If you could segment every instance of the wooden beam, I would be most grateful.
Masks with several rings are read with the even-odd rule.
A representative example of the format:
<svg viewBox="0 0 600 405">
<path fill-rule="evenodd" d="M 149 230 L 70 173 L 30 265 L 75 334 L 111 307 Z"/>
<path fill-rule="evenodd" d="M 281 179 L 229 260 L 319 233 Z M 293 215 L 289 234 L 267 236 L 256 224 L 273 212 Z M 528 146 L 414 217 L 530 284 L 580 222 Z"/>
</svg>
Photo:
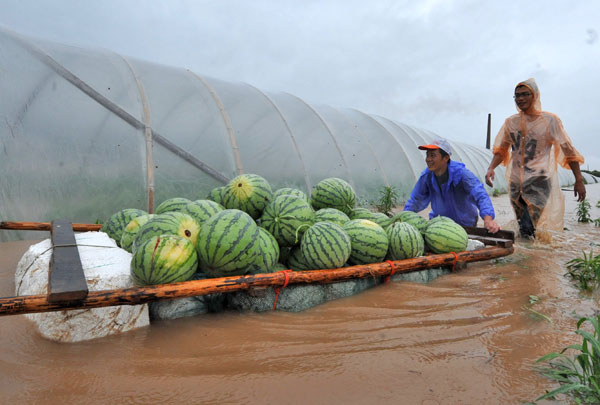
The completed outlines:
<svg viewBox="0 0 600 405">
<path fill-rule="evenodd" d="M 24 230 L 47 231 L 51 231 L 52 227 L 50 222 L 28 222 L 6 221 L 2 221 L 0 224 L 0 229 L 13 230 Z M 73 223 L 72 226 L 73 231 L 81 232 L 90 231 L 97 231 L 101 229 L 102 225 L 100 224 L 91 224 Z"/>
<path fill-rule="evenodd" d="M 500 230 L 496 233 L 490 233 L 484 228 L 472 227 L 464 226 L 469 238 L 480 241 L 487 245 L 495 245 L 507 248 L 511 247 L 513 244 L 515 239 L 513 231 Z"/>
<path fill-rule="evenodd" d="M 0 298 L 0 316 L 19 314 L 103 307 L 118 305 L 136 305 L 161 300 L 205 295 L 218 292 L 223 293 L 246 290 L 270 286 L 278 287 L 284 285 L 287 275 L 281 271 L 272 273 L 194 280 L 176 283 L 99 291 L 91 291 L 84 300 L 60 303 L 49 302 L 47 296 L 43 295 L 20 296 Z M 410 259 L 394 261 L 394 274 L 416 271 L 428 268 L 452 266 L 463 263 L 488 260 L 512 254 L 515 249 L 491 246 L 473 251 L 428 255 Z M 324 284 L 360 278 L 388 276 L 392 271 L 392 266 L 386 262 L 331 269 L 287 272 L 288 284 Z"/>
<path fill-rule="evenodd" d="M 48 302 L 53 303 L 81 300 L 87 297 L 88 293 L 88 289 L 77 246 L 74 233 L 72 223 L 66 220 L 53 220 L 51 228 L 51 239 L 53 250 L 50 262 L 48 288 Z"/>
</svg>

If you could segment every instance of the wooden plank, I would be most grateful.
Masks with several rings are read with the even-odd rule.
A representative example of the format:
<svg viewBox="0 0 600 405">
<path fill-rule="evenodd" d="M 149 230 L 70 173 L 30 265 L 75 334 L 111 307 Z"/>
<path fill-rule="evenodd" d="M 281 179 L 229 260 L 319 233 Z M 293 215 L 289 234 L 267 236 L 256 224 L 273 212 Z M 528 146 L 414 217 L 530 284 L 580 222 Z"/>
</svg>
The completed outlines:
<svg viewBox="0 0 600 405">
<path fill-rule="evenodd" d="M 512 246 L 514 242 L 512 240 L 499 238 L 495 238 L 468 234 L 469 239 L 477 240 L 480 241 L 486 245 L 500 246 L 506 248 L 510 247 Z"/>
<path fill-rule="evenodd" d="M 51 230 L 51 238 L 53 249 L 52 257 L 50 263 L 48 289 L 48 301 L 52 303 L 59 303 L 69 301 L 76 301 L 85 299 L 88 294 L 88 289 L 80 258 L 76 244 L 71 222 L 66 220 L 53 220 Z"/>
<path fill-rule="evenodd" d="M 2 221 L 0 224 L 0 229 L 13 230 L 23 230 L 46 231 L 51 231 L 52 227 L 50 222 L 29 222 L 7 221 Z M 82 232 L 89 231 L 97 231 L 101 229 L 102 225 L 100 224 L 91 224 L 73 223 L 72 227 L 74 231 Z"/>
<path fill-rule="evenodd" d="M 186 281 L 177 283 L 90 292 L 84 300 L 59 303 L 50 303 L 45 295 L 18 296 L 0 298 L 0 316 L 74 309 L 94 308 L 118 305 L 136 305 L 154 301 L 204 295 L 217 292 L 222 293 L 254 289 L 254 293 L 258 293 L 258 288 L 270 286 L 279 287 L 285 283 L 286 275 L 280 270 L 279 272 Z M 456 262 L 459 266 L 463 263 L 488 260 L 512 254 L 515 249 L 490 246 L 480 250 L 430 255 L 410 259 L 394 261 L 394 273 L 396 274 L 443 266 L 453 266 Z M 392 271 L 392 266 L 386 262 L 332 269 L 287 272 L 288 285 L 299 284 L 325 284 L 359 278 L 389 276 Z"/>
<path fill-rule="evenodd" d="M 504 230 L 500 230 L 496 233 L 492 233 L 488 232 L 486 228 L 473 227 L 463 226 L 469 235 L 475 235 L 484 237 L 488 237 L 500 239 L 505 239 L 512 240 L 514 243 L 515 237 L 513 231 Z"/>
</svg>

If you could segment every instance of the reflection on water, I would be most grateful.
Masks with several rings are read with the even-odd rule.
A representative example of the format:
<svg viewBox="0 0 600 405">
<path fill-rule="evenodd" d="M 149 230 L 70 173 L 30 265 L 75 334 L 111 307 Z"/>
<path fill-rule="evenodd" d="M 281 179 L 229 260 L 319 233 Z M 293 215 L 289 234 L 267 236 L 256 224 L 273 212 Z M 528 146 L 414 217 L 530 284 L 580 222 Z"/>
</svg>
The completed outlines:
<svg viewBox="0 0 600 405">
<path fill-rule="evenodd" d="M 600 228 L 576 222 L 573 198 L 567 193 L 566 232 L 554 235 L 551 245 L 519 241 L 513 255 L 490 262 L 471 264 L 466 270 L 443 277 L 425 285 L 402 282 L 388 283 L 352 297 L 331 302 L 301 313 L 224 313 L 156 323 L 151 327 L 118 336 L 75 344 L 59 344 L 39 338 L 32 324 L 21 316 L 0 317 L 2 351 L 0 355 L 0 388 L 5 402 L 22 403 L 57 402 L 126 403 L 401 403 L 434 404 L 515 403 L 532 400 L 554 386 L 531 369 L 534 359 L 579 340 L 574 333 L 578 316 L 595 314 L 598 299 L 584 296 L 564 277 L 565 262 L 600 243 Z M 1 247 L 0 294 L 12 296 L 14 265 L 29 243 L 10 242 Z M 514 221 L 506 196 L 492 199 L 505 229 Z M 588 198 L 594 207 L 600 196 L 599 186 L 589 186 Z M 600 209 L 593 208 L 592 218 L 600 217 Z M 540 299 L 536 302 L 529 301 L 532 295 Z"/>
</svg>

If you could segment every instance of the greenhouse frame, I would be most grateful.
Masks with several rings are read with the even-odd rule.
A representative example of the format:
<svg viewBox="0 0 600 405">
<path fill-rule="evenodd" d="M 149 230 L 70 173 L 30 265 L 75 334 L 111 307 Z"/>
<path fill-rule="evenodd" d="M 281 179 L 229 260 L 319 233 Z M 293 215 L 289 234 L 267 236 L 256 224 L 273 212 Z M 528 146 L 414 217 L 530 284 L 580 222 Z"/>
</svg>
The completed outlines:
<svg viewBox="0 0 600 405">
<path fill-rule="evenodd" d="M 361 204 L 366 204 L 376 198 L 383 186 L 393 186 L 405 202 L 420 173 L 426 168 L 423 154 L 416 146 L 430 142 L 439 135 L 391 119 L 353 109 L 310 104 L 290 93 L 263 91 L 249 84 L 227 82 L 184 69 L 133 59 L 110 51 L 66 45 L 30 38 L 0 27 L 0 138 L 2 142 L 0 165 L 3 175 L 0 179 L 0 219 L 15 221 L 49 221 L 58 217 L 85 223 L 101 221 L 122 208 L 139 208 L 151 212 L 158 203 L 170 197 L 185 197 L 193 200 L 205 198 L 212 189 L 243 173 L 253 173 L 265 177 L 273 188 L 294 187 L 309 193 L 314 184 L 327 177 L 337 177 L 347 180 L 354 188 Z M 454 159 L 463 162 L 482 180 L 493 155 L 488 149 L 450 140 Z M 506 192 L 505 170 L 499 166 L 496 170 L 496 189 Z M 561 185 L 573 184 L 572 172 L 560 169 L 559 173 Z M 20 233 L 0 231 L 0 240 L 14 239 Z M 588 182 L 596 182 L 593 176 L 584 174 Z"/>
</svg>

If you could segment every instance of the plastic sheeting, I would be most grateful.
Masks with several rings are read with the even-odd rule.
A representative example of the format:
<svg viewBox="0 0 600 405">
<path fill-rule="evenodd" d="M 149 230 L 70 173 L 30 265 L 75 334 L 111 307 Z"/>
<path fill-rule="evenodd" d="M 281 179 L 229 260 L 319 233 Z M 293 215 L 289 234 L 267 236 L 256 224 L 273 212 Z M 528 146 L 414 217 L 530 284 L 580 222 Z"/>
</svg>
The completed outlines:
<svg viewBox="0 0 600 405">
<path fill-rule="evenodd" d="M 108 51 L 69 46 L 25 37 L 0 28 L 0 171 L 0 220 L 21 221 L 50 221 L 58 217 L 86 223 L 104 219 L 123 207 L 148 210 L 169 197 L 204 198 L 211 189 L 242 173 L 255 173 L 264 177 L 276 188 L 291 186 L 309 192 L 316 183 L 326 177 L 340 177 L 353 184 L 360 202 L 367 203 L 377 198 L 382 186 L 394 186 L 405 201 L 425 165 L 424 155 L 416 146 L 429 142 L 439 135 L 386 118 L 352 109 L 310 104 L 292 94 L 266 92 L 247 84 L 226 82 L 183 69 L 165 66 L 128 58 Z M 492 156 L 490 150 L 450 140 L 454 159 L 464 162 L 482 181 Z M 495 187 L 502 192 L 506 191 L 503 168 L 497 168 Z M 0 240 L 31 237 L 14 231 L 0 231 Z M 569 173 L 561 173 L 561 184 L 569 184 Z"/>
</svg>

